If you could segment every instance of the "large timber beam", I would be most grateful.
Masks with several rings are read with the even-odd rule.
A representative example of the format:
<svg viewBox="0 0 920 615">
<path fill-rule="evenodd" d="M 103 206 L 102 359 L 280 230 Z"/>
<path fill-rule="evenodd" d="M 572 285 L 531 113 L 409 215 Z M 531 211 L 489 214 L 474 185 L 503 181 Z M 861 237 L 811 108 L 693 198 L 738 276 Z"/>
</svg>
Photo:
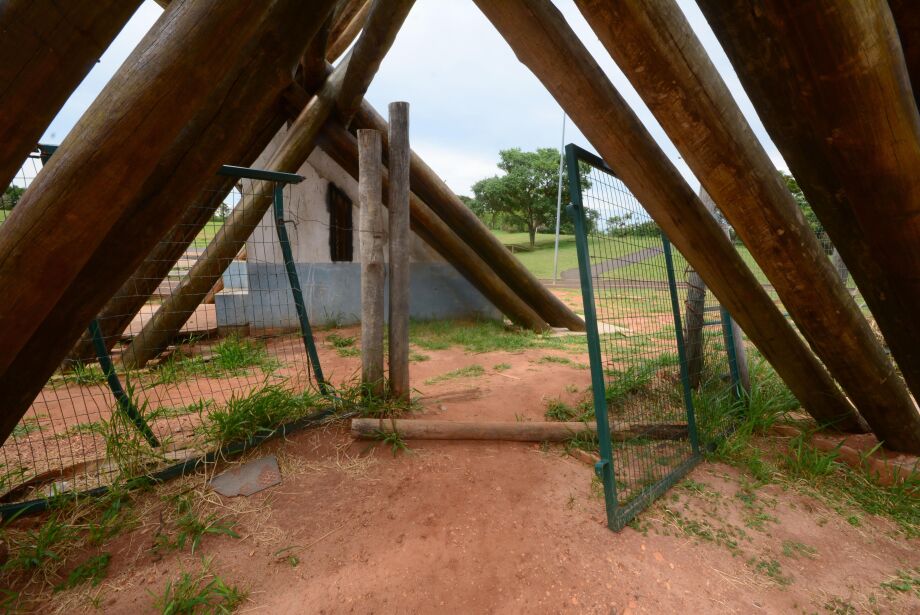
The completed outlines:
<svg viewBox="0 0 920 615">
<path fill-rule="evenodd" d="M 330 74 L 326 81 L 288 130 L 283 141 L 267 165 L 270 170 L 295 173 L 303 164 L 313 149 L 320 130 L 337 108 L 345 110 L 357 107 L 413 4 L 413 0 L 375 0 L 362 34 L 347 58 Z M 260 181 L 235 208 L 204 253 L 196 262 L 174 292 L 157 310 L 121 356 L 121 361 L 127 369 L 142 367 L 168 345 L 244 244 L 271 205 L 271 184 Z"/>
<path fill-rule="evenodd" d="M 698 179 L 732 225 L 766 275 L 802 334 L 879 438 L 896 450 L 920 453 L 920 416 L 904 383 L 830 261 L 683 14 L 674 0 L 609 2 L 598 0 L 575 0 L 583 15 L 658 120 Z"/>
<path fill-rule="evenodd" d="M 885 2 L 816 0 L 811 2 L 771 2 L 740 0 L 702 0 L 699 4 L 721 42 L 759 116 L 855 280 L 915 398 L 920 398 L 920 248 L 920 122 L 893 18 Z"/>
<path fill-rule="evenodd" d="M 665 155 L 549 0 L 474 0 L 509 44 L 517 56 L 543 83 L 587 138 L 622 179 L 691 264 L 707 281 L 714 292 L 777 371 L 808 412 L 818 420 L 848 431 L 865 431 L 863 423 L 828 374 L 785 319 L 729 242 L 716 222 Z"/>
<path fill-rule="evenodd" d="M 0 119 L 0 190 L 7 186 L 69 96 L 91 69 L 140 4 L 140 0 L 100 0 L 92 2 L 36 2 L 32 0 L 8 0 L 0 4 L 0 92 L 3 109 Z"/>
<path fill-rule="evenodd" d="M 920 100 L 920 4 L 915 0 L 889 0 L 888 3 L 895 21 L 901 44 L 906 65 L 910 78 L 915 100 Z"/>
<path fill-rule="evenodd" d="M 235 179 L 216 176 L 207 181 L 201 191 L 201 199 L 189 206 L 178 223 L 157 245 L 135 272 L 121 287 L 98 315 L 99 329 L 108 350 L 112 349 L 123 333 L 208 222 L 229 193 Z M 308 91 L 315 92 L 325 79 L 328 56 L 326 56 L 327 40 L 337 41 L 348 33 L 337 33 L 334 27 L 331 31 L 321 30 L 313 39 L 304 55 L 299 82 Z M 288 118 L 288 112 L 279 104 L 278 109 L 271 117 L 266 127 L 244 154 L 229 147 L 222 162 L 240 166 L 251 166 Z M 92 338 L 86 332 L 69 357 L 73 360 L 82 362 L 96 360 Z M 345 15 L 337 13 L 335 19 L 344 19 Z M 244 146 L 242 133 L 237 143 Z M 166 7 L 170 3 L 161 0 L 160 4 Z"/>
<path fill-rule="evenodd" d="M 0 384 L 4 391 L 0 409 L 0 442 L 5 438 L 95 314 L 178 219 L 201 188 L 201 178 L 215 175 L 223 159 L 221 152 L 244 132 L 264 126 L 251 120 L 269 112 L 291 80 L 302 53 L 333 7 L 333 0 L 305 3 L 289 0 L 261 4 L 238 0 L 200 0 L 172 5 L 133 52 L 70 134 L 18 204 L 16 213 L 0 229 L 0 290 L 5 298 L 0 314 L 5 325 L 0 333 Z M 227 31 L 234 32 L 236 46 L 226 46 Z"/>
</svg>

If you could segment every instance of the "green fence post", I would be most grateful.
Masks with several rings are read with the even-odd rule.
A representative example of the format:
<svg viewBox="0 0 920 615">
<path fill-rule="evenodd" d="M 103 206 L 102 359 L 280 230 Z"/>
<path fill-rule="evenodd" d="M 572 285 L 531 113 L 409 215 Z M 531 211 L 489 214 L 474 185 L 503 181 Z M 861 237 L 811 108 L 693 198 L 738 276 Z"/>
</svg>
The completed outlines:
<svg viewBox="0 0 920 615">
<path fill-rule="evenodd" d="M 282 252 L 285 267 L 293 295 L 295 307 L 298 317 L 305 349 L 313 366 L 314 371 L 320 391 L 325 395 L 329 395 L 329 388 L 324 378 L 310 325 L 301 287 L 284 221 L 283 183 L 277 182 L 274 189 L 274 201 L 273 205 L 276 230 Z"/>
<path fill-rule="evenodd" d="M 591 372 L 593 399 L 600 455 L 600 460 L 595 466 L 595 472 L 603 483 L 608 526 L 613 529 L 619 529 L 617 511 L 618 507 L 613 467 L 612 446 L 606 400 L 606 395 L 593 287 L 590 272 L 590 262 L 579 179 L 578 160 L 572 144 L 566 146 L 566 154 L 570 195 L 571 202 L 566 208 L 574 223 L 576 239 L 576 247 L 585 315 L 586 334 Z"/>
</svg>

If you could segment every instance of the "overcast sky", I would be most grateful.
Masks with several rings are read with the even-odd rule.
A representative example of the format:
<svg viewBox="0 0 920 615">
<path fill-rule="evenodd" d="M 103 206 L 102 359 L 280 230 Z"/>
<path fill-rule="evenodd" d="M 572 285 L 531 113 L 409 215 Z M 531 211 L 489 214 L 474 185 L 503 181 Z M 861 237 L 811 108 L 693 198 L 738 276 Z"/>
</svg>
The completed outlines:
<svg viewBox="0 0 920 615">
<path fill-rule="evenodd" d="M 470 186 L 479 179 L 497 173 L 498 150 L 513 147 L 528 149 L 561 146 L 562 109 L 527 69 L 517 61 L 509 47 L 470 0 L 418 0 L 368 92 L 367 99 L 385 115 L 387 103 L 398 99 L 410 102 L 412 146 L 457 193 L 470 194 Z M 69 100 L 44 135 L 43 141 L 59 144 L 162 11 L 152 0 L 147 0 Z M 666 153 L 696 190 L 698 183 L 664 133 L 595 36 L 571 0 L 553 0 Z M 780 169 L 786 166 L 765 132 L 719 44 L 693 0 L 677 0 L 772 159 Z M 567 121 L 565 140 L 594 150 L 571 123 Z"/>
</svg>

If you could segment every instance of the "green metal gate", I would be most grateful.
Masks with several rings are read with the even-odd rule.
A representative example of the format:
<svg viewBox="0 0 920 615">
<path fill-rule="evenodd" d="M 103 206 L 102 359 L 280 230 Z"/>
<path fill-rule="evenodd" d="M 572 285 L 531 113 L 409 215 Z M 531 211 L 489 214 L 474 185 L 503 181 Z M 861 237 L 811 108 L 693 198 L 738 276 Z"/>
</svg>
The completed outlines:
<svg viewBox="0 0 920 615">
<path fill-rule="evenodd" d="M 608 526 L 617 531 L 690 470 L 701 458 L 701 434 L 715 437 L 705 426 L 699 430 L 694 405 L 695 397 L 708 407 L 712 390 L 737 392 L 735 371 L 728 369 L 733 361 L 724 362 L 726 354 L 721 341 L 710 343 L 717 348 L 719 361 L 710 361 L 712 376 L 691 390 L 674 261 L 680 256 L 628 188 L 600 158 L 576 146 L 567 145 L 566 154 L 571 205 L 567 208 L 574 223 L 591 370 L 594 414 L 597 422 L 600 460 L 594 468 L 604 487 Z M 711 324 L 726 325 L 730 321 L 723 310 L 721 319 Z"/>
</svg>

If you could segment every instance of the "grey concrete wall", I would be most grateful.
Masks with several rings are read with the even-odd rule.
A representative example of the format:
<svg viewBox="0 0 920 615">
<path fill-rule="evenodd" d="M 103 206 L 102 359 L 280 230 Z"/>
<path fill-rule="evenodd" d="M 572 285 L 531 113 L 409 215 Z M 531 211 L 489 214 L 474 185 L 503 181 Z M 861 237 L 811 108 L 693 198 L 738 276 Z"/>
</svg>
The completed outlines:
<svg viewBox="0 0 920 615">
<path fill-rule="evenodd" d="M 229 290 L 219 293 L 215 298 L 218 323 L 222 326 L 250 325 L 251 330 L 298 327 L 298 323 L 288 280 L 283 265 L 270 263 L 256 263 L 248 262 L 248 292 L 240 290 Z M 415 319 L 477 318 L 484 319 L 501 319 L 501 313 L 448 263 L 411 263 L 410 316 Z M 354 324 L 360 321 L 360 263 L 298 263 L 297 268 L 311 325 Z"/>
</svg>

